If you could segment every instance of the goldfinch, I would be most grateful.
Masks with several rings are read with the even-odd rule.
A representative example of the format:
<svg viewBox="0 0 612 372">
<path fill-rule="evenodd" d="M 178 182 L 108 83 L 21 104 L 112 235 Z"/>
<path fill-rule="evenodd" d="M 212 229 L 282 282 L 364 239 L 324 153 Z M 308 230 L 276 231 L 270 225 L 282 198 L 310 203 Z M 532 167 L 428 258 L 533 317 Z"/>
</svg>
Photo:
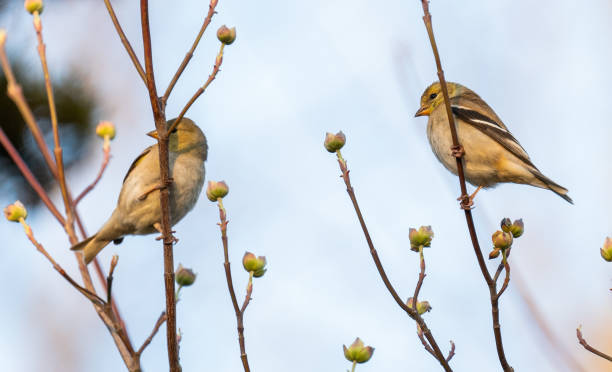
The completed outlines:
<svg viewBox="0 0 612 372">
<path fill-rule="evenodd" d="M 465 151 L 462 160 L 466 180 L 479 188 L 495 187 L 498 183 L 507 182 L 530 185 L 550 190 L 572 204 L 572 199 L 567 195 L 568 190 L 543 175 L 532 162 L 527 153 L 491 108 L 473 91 L 457 83 L 448 82 L 447 86 L 452 110 L 455 120 L 459 142 Z M 440 83 L 436 81 L 426 89 L 422 95 L 419 109 L 414 116 L 428 116 L 427 135 L 432 149 L 438 160 L 450 171 L 456 175 L 457 171 L 456 159 L 451 149 L 453 145 Z"/>
<path fill-rule="evenodd" d="M 110 217 L 97 233 L 72 247 L 71 250 L 84 250 L 84 261 L 88 264 L 107 245 L 112 241 L 119 243 L 125 235 L 136 234 L 140 235 L 153 233 L 161 230 L 161 212 L 159 191 L 160 187 L 158 144 L 154 144 L 143 151 L 132 163 L 123 181 L 116 208 Z M 207 143 L 205 135 L 191 119 L 183 118 L 169 136 L 169 156 L 170 176 L 173 180 L 170 192 L 171 224 L 175 225 L 194 207 L 203 187 L 205 175 L 204 163 L 207 157 Z M 147 134 L 157 139 L 157 131 L 152 131 Z M 168 129 L 175 121 L 171 119 L 167 124 Z"/>
</svg>

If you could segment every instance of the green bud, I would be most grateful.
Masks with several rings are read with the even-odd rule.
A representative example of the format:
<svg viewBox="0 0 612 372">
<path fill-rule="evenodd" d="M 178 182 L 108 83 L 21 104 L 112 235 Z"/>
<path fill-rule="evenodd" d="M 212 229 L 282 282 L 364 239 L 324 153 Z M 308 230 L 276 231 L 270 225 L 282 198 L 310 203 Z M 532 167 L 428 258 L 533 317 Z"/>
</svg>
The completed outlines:
<svg viewBox="0 0 612 372">
<path fill-rule="evenodd" d="M 242 261 L 244 269 L 248 272 L 253 272 L 253 277 L 260 277 L 264 275 L 267 270 L 265 267 L 266 265 L 266 258 L 263 256 L 256 257 L 252 252 L 246 252 L 244 256 Z"/>
<path fill-rule="evenodd" d="M 417 230 L 411 227 L 409 230 L 409 237 L 411 245 L 411 250 L 418 252 L 420 246 L 426 247 L 430 247 L 432 239 L 434 235 L 433 230 L 432 232 L 431 226 L 422 226 Z"/>
<path fill-rule="evenodd" d="M 16 222 L 20 222 L 21 218 L 25 219 L 27 216 L 27 211 L 24 205 L 19 201 L 17 201 L 12 204 L 4 208 L 4 212 L 5 216 L 8 221 Z"/>
<path fill-rule="evenodd" d="M 214 181 L 209 181 L 206 191 L 206 196 L 210 201 L 215 202 L 220 198 L 224 197 L 228 194 L 229 190 L 228 185 L 223 181 L 218 182 Z"/>
<path fill-rule="evenodd" d="M 612 262 L 612 238 L 608 237 L 607 237 L 602 248 L 600 250 L 601 255 L 603 259 L 609 262 Z"/>
<path fill-rule="evenodd" d="M 495 248 L 503 250 L 508 248 L 512 245 L 513 239 L 513 237 L 511 233 L 506 232 L 498 230 L 492 236 L 492 240 L 494 247 Z"/>
<path fill-rule="evenodd" d="M 31 15 L 35 12 L 42 13 L 44 7 L 43 5 L 43 1 L 41 0 L 25 0 L 24 3 L 24 7 Z"/>
<path fill-rule="evenodd" d="M 116 131 L 115 127 L 113 123 L 109 121 L 100 121 L 96 128 L 96 133 L 99 137 L 104 138 L 108 137 L 108 138 L 112 140 L 115 136 L 116 135 Z"/>
<path fill-rule="evenodd" d="M 344 344 L 343 347 L 344 354 L 346 359 L 351 362 L 364 363 L 370 360 L 372 356 L 375 349 L 370 346 L 365 346 L 363 342 L 360 338 L 356 338 L 356 340 L 347 348 Z"/>
<path fill-rule="evenodd" d="M 236 29 L 235 27 L 229 28 L 224 25 L 219 28 L 217 32 L 217 36 L 219 41 L 226 45 L 230 45 L 231 44 L 235 41 L 236 37 Z"/>
<path fill-rule="evenodd" d="M 417 301 L 416 309 L 419 315 L 423 315 L 426 311 L 427 312 L 431 311 L 432 307 L 430 305 L 428 301 Z M 409 308 L 413 308 L 413 297 L 409 297 L 411 298 L 408 298 L 407 303 L 406 303 Z"/>
<path fill-rule="evenodd" d="M 519 237 L 523 234 L 524 230 L 524 224 L 522 220 L 522 219 L 515 220 L 512 224 L 511 220 L 508 218 L 504 218 L 501 222 L 501 228 L 504 232 L 511 233 L 515 239 Z"/>
<path fill-rule="evenodd" d="M 333 153 L 341 149 L 345 145 L 346 141 L 346 137 L 342 131 L 337 132 L 339 133 L 333 134 L 328 132 L 325 139 L 324 144 L 325 147 L 328 152 Z"/>
<path fill-rule="evenodd" d="M 192 285 L 195 282 L 197 274 L 194 273 L 191 269 L 185 268 L 180 264 L 179 264 L 176 270 L 175 275 L 175 279 L 177 284 L 184 287 Z"/>
</svg>

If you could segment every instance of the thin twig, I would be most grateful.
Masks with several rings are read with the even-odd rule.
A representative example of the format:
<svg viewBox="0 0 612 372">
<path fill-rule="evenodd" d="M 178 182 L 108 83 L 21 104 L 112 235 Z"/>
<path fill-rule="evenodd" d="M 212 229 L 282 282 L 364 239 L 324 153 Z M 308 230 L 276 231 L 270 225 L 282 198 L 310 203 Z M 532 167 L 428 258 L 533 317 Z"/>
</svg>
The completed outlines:
<svg viewBox="0 0 612 372">
<path fill-rule="evenodd" d="M 0 62 L 7 80 L 7 96 L 14 102 L 18 109 L 26 124 L 30 130 L 49 169 L 53 176 L 57 178 L 57 170 L 56 165 L 53 159 L 32 111 L 26 101 L 21 87 L 16 81 L 6 54 L 4 43 L 0 44 Z"/>
<path fill-rule="evenodd" d="M 114 254 L 111 260 L 109 272 L 107 279 L 107 289 L 106 287 L 107 295 L 107 303 L 108 305 L 112 304 L 112 287 L 113 277 L 114 271 L 118 262 L 118 256 Z"/>
<path fill-rule="evenodd" d="M 452 340 L 450 341 L 451 347 L 451 348 L 448 355 L 446 359 L 447 361 L 447 362 L 451 360 L 455 354 L 455 344 Z"/>
<path fill-rule="evenodd" d="M 471 211 L 468 205 L 469 201 L 465 179 L 463 166 L 461 157 L 456 157 L 457 170 L 461 191 L 462 200 L 461 204 L 464 211 L 469 233 L 481 272 L 489 289 L 492 310 L 493 328 L 496 343 L 496 347 L 501 366 L 505 372 L 509 372 L 514 371 L 507 361 L 504 350 L 501 333 L 501 327 L 499 323 L 499 311 L 496 286 L 488 270 L 478 241 Z M 423 18 L 434 56 L 436 64 L 438 76 L 444 99 L 448 121 L 452 138 L 453 148 L 458 149 L 462 148 L 459 142 L 445 79 L 433 31 L 430 12 L 428 7 L 429 3 L 428 0 L 421 0 L 421 2 L 424 14 Z"/>
<path fill-rule="evenodd" d="M 104 156 L 102 164 L 100 169 L 96 177 L 93 182 L 84 189 L 77 197 L 74 201 L 75 206 L 95 187 L 100 180 L 109 162 L 110 158 L 110 147 L 106 145 L 103 149 Z"/>
<path fill-rule="evenodd" d="M 247 292 L 242 307 L 239 307 L 236 296 L 233 283 L 229 259 L 229 254 L 227 232 L 227 227 L 228 223 L 226 211 L 222 202 L 222 198 L 218 198 L 217 201 L 219 210 L 220 222 L 218 224 L 220 228 L 224 255 L 224 266 L 228 288 L 230 294 L 232 305 L 234 309 L 237 321 L 237 327 L 240 351 L 240 355 L 243 366 L 245 372 L 250 372 L 250 368 L 246 351 L 244 335 L 244 329 L 243 318 L 244 312 L 250 301 L 252 290 L 252 280 L 253 274 L 250 273 L 249 283 L 247 287 Z"/>
<path fill-rule="evenodd" d="M 190 50 L 188 51 L 177 70 L 165 92 L 161 99 L 162 107 L 165 107 L 167 101 L 175 85 L 191 59 L 195 50 L 199 43 L 201 38 L 211 21 L 213 16 L 216 12 L 215 11 L 216 5 L 217 7 L 218 0 L 211 0 L 209 6 L 209 10 L 207 15 L 201 27 L 199 32 L 194 41 Z"/>
<path fill-rule="evenodd" d="M 214 66 L 212 72 L 203 86 L 198 89 L 184 107 L 175 121 L 172 126 L 168 130 L 169 134 L 178 124 L 191 106 L 207 88 L 212 82 L 215 78 L 220 69 L 223 59 L 223 53 L 225 44 L 221 43 L 220 49 L 216 57 Z"/>
<path fill-rule="evenodd" d="M 336 153 L 344 182 L 347 188 L 347 192 L 350 198 L 368 245 L 376 267 L 383 282 L 393 298 L 400 307 L 407 313 L 409 317 L 415 320 L 429 342 L 434 351 L 434 356 L 446 371 L 452 371 L 424 320 L 416 310 L 416 306 L 410 307 L 402 300 L 389 280 L 376 251 L 357 201 L 354 191 L 350 181 L 349 172 L 346 161 L 342 157 L 339 149 Z"/>
<path fill-rule="evenodd" d="M 24 221 L 26 220 L 21 219 L 21 223 L 24 229 L 25 233 L 28 238 L 37 249 L 52 265 L 54 269 L 72 285 L 75 289 L 81 293 L 92 302 L 97 305 L 101 306 L 105 305 L 105 301 L 94 293 L 81 286 L 68 275 L 65 271 L 51 256 L 40 243 L 36 240 L 34 236 L 31 227 Z"/>
<path fill-rule="evenodd" d="M 507 288 L 509 284 L 510 278 L 510 268 L 509 264 L 507 260 L 506 253 L 502 251 L 503 259 L 503 264 L 505 271 L 505 279 L 501 288 L 499 292 L 497 293 L 496 298 L 499 298 L 504 292 Z"/>
<path fill-rule="evenodd" d="M 62 225 L 66 224 L 64 218 L 55 206 L 44 189 L 40 184 L 27 165 L 21 157 L 2 129 L 0 127 L 0 142 L 19 169 L 24 177 L 28 182 L 40 198 L 51 213 L 58 221 Z"/>
<path fill-rule="evenodd" d="M 178 372 L 182 369 L 179 364 L 176 322 L 176 305 L 174 279 L 173 246 L 175 239 L 172 234 L 171 229 L 170 188 L 171 183 L 169 175 L 169 144 L 165 113 L 158 97 L 154 75 L 148 9 L 148 0 L 140 0 L 141 20 L 147 88 L 149 95 L 158 137 L 158 141 L 160 173 L 160 182 L 163 186 L 160 190 L 161 221 L 164 259 L 164 276 L 166 300 L 166 312 L 167 316 L 166 325 L 166 334 L 170 372 Z"/>
<path fill-rule="evenodd" d="M 136 355 L 140 356 L 147 346 L 149 345 L 161 326 L 166 320 L 166 313 L 164 312 L 163 311 L 155 324 L 153 329 L 151 333 L 143 343 L 136 353 Z"/>
<path fill-rule="evenodd" d="M 48 66 L 46 55 L 46 47 L 43 40 L 42 31 L 42 22 L 38 11 L 33 12 L 33 22 L 37 37 L 38 43 L 38 51 L 43 71 L 45 85 L 48 101 L 54 141 L 54 151 L 57 170 L 57 177 L 65 207 L 66 215 L 66 221 L 65 228 L 69 235 L 74 234 L 74 228 L 73 223 L 74 221 L 73 208 L 66 183 L 63 160 L 63 151 L 60 142 L 57 114 L 54 96 Z"/>
<path fill-rule="evenodd" d="M 585 349 L 598 356 L 602 358 L 612 362 L 612 356 L 610 356 L 596 349 L 589 345 L 582 335 L 581 329 L 579 326 L 576 330 L 577 337 L 579 342 Z"/>
<path fill-rule="evenodd" d="M 425 262 L 423 252 L 423 246 L 419 246 L 420 266 L 420 271 L 418 281 L 416 286 L 415 289 L 413 297 L 413 306 L 415 309 L 417 308 L 418 296 L 425 277 L 426 276 L 425 271 Z"/>
<path fill-rule="evenodd" d="M 145 84 L 147 85 L 145 74 L 143 68 L 138 59 L 120 24 L 117 18 L 111 3 L 110 4 L 110 0 L 104 0 L 107 9 L 116 30 L 123 44 L 139 75 Z"/>
</svg>

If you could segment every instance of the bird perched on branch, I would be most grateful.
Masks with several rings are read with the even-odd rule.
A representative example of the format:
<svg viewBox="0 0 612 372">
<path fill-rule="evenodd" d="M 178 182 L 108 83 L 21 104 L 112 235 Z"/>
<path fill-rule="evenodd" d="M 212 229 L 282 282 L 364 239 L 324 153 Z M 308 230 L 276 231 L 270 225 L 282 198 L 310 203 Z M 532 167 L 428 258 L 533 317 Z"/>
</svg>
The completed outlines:
<svg viewBox="0 0 612 372">
<path fill-rule="evenodd" d="M 530 185 L 550 190 L 572 204 L 572 199 L 567 195 L 568 190 L 543 175 L 532 162 L 527 153 L 491 108 L 474 92 L 461 84 L 447 82 L 447 86 L 451 107 L 455 120 L 459 142 L 462 148 L 454 149 L 445 105 L 440 83 L 436 81 L 426 89 L 421 98 L 420 107 L 415 116 L 428 116 L 427 135 L 434 154 L 447 169 L 456 175 L 458 171 L 456 157 L 461 156 L 466 180 L 478 188 L 470 198 L 470 203 L 476 193 L 482 188 L 493 187 L 500 183 L 508 182 Z"/>
<path fill-rule="evenodd" d="M 125 235 L 137 234 L 142 235 L 161 231 L 161 210 L 159 190 L 165 186 L 160 184 L 160 172 L 158 143 L 145 149 L 132 163 L 125 177 L 115 210 L 111 216 L 96 234 L 73 246 L 71 250 L 83 250 L 85 263 L 89 263 L 107 245 L 113 241 L 121 241 Z M 169 165 L 172 182 L 170 188 L 171 225 L 178 223 L 194 206 L 201 192 L 204 182 L 205 172 L 204 163 L 207 157 L 207 143 L 205 135 L 191 119 L 183 118 L 169 135 Z M 157 138 L 157 131 L 146 133 L 153 138 Z M 175 120 L 171 120 L 166 123 L 169 129 Z"/>
</svg>

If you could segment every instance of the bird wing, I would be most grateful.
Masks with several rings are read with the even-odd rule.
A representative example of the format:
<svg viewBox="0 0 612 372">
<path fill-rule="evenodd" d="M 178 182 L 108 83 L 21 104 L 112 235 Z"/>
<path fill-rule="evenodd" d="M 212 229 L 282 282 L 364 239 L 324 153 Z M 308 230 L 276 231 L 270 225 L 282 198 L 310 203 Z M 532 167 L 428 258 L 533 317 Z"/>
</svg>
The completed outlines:
<svg viewBox="0 0 612 372">
<path fill-rule="evenodd" d="M 133 161 L 124 178 L 123 183 L 125 183 L 125 181 L 133 170 L 134 170 L 138 163 L 142 160 L 144 156 L 150 152 L 153 147 L 154 146 L 149 146 Z"/>
<path fill-rule="evenodd" d="M 469 108 L 460 106 L 452 106 L 452 111 L 456 117 L 479 130 L 487 135 L 526 164 L 536 169 L 535 165 L 531 161 L 526 151 L 501 122 Z"/>
</svg>

